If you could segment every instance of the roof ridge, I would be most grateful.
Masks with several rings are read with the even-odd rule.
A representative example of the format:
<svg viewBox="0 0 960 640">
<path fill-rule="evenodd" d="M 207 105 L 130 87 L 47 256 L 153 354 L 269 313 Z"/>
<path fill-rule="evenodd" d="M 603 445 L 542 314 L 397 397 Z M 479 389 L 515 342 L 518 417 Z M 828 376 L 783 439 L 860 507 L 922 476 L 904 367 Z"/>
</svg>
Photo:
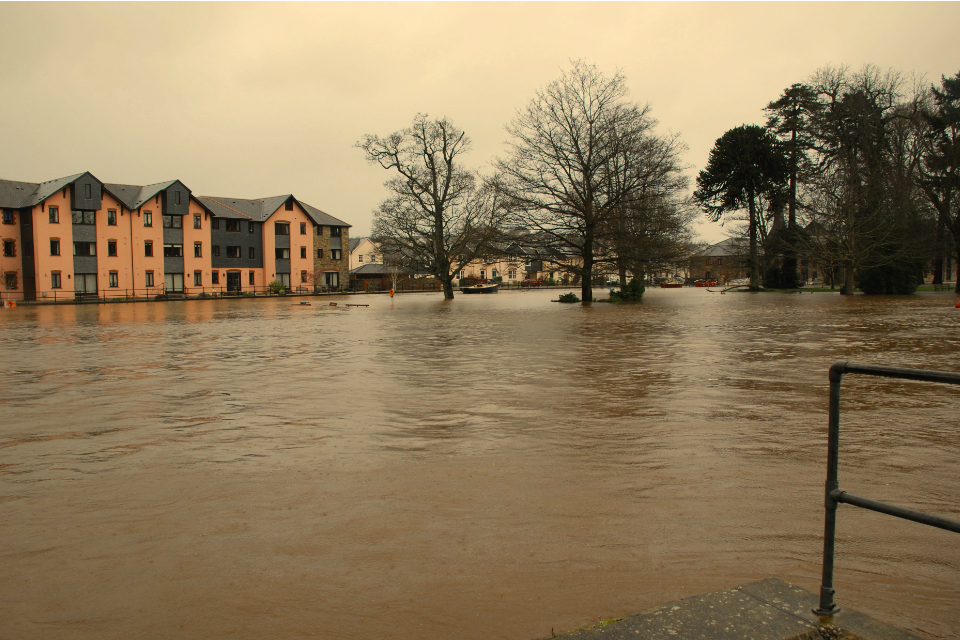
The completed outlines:
<svg viewBox="0 0 960 640">
<path fill-rule="evenodd" d="M 205 198 L 214 202 L 248 219 L 253 220 L 252 217 L 237 210 L 221 202 L 215 198 L 207 196 L 198 196 L 198 198 Z"/>
</svg>

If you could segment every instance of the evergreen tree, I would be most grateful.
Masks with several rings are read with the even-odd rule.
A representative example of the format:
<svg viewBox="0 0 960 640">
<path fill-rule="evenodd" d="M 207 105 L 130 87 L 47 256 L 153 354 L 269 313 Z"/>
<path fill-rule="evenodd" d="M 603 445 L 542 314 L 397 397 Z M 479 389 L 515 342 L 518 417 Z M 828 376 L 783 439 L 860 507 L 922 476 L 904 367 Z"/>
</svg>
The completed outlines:
<svg viewBox="0 0 960 640">
<path fill-rule="evenodd" d="M 760 290 L 760 273 L 758 243 L 758 199 L 773 194 L 776 190 L 783 189 L 789 175 L 787 159 L 781 146 L 775 137 L 764 128 L 756 125 L 744 125 L 728 131 L 718 139 L 711 151 L 707 167 L 699 173 L 694 197 L 709 218 L 714 221 L 746 208 L 749 214 L 750 270 L 750 290 Z"/>
</svg>

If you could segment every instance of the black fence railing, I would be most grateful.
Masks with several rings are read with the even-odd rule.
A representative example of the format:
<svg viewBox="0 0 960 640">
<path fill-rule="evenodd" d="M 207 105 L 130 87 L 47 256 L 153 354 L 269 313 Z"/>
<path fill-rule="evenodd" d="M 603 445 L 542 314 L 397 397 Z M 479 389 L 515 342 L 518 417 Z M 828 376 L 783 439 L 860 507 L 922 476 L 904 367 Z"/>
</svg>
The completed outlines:
<svg viewBox="0 0 960 640">
<path fill-rule="evenodd" d="M 825 486 L 825 517 L 823 563 L 819 607 L 813 610 L 814 614 L 823 617 L 833 616 L 841 610 L 834 601 L 835 591 L 833 584 L 836 530 L 836 515 L 839 504 L 847 504 L 955 532 L 960 533 L 960 522 L 856 496 L 840 490 L 838 483 L 840 400 L 840 390 L 843 374 L 853 374 L 960 385 L 960 374 L 956 373 L 916 369 L 857 364 L 849 362 L 837 362 L 829 368 L 830 388 L 827 475 Z"/>
<path fill-rule="evenodd" d="M 31 295 L 16 291 L 2 291 L 2 299 L 29 304 L 92 302 L 112 302 L 187 299 L 198 299 L 252 297 L 303 296 L 344 292 L 348 290 L 337 286 L 304 284 L 281 290 L 277 288 L 250 285 L 235 289 L 224 286 L 212 287 L 203 287 L 197 286 L 169 289 L 165 287 L 155 287 L 139 289 L 111 288 L 86 291 L 52 290 Z"/>
</svg>

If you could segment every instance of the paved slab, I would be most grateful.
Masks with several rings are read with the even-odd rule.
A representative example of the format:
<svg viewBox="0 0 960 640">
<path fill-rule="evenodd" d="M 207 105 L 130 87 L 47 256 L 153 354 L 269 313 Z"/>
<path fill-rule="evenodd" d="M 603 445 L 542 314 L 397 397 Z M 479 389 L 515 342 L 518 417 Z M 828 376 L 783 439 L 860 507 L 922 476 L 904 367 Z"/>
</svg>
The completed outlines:
<svg viewBox="0 0 960 640">
<path fill-rule="evenodd" d="M 817 630 L 817 620 L 810 610 L 819 603 L 816 595 L 776 578 L 770 578 L 756 583 L 698 596 L 660 606 L 620 620 L 605 623 L 563 635 L 564 640 L 777 640 L 821 637 Z M 861 637 L 867 640 L 921 640 L 914 636 L 854 611 L 844 609 L 836 621 L 851 640 Z"/>
</svg>

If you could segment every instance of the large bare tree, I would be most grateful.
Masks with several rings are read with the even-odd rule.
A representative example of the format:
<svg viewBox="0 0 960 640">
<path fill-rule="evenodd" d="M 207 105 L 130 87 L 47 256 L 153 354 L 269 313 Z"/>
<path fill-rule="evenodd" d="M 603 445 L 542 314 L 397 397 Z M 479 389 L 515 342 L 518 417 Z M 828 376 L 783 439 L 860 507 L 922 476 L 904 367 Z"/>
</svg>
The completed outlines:
<svg viewBox="0 0 960 640">
<path fill-rule="evenodd" d="M 628 101 L 626 80 L 620 71 L 608 78 L 595 66 L 576 60 L 570 69 L 537 93 L 528 105 L 505 127 L 512 137 L 507 158 L 496 163 L 498 174 L 493 183 L 511 212 L 513 224 L 528 229 L 558 252 L 578 256 L 583 301 L 592 302 L 592 282 L 596 253 L 604 236 L 618 228 L 612 222 L 635 197 L 643 182 L 641 146 L 657 123 L 649 115 L 649 107 Z"/>
<path fill-rule="evenodd" d="M 466 134 L 445 118 L 431 119 L 426 114 L 417 114 L 410 127 L 383 137 L 368 134 L 355 145 L 365 151 L 368 161 L 398 174 L 384 183 L 391 195 L 375 211 L 372 238 L 384 253 L 403 259 L 414 272 L 426 271 L 441 281 L 445 299 L 453 299 L 453 271 L 482 253 L 490 235 L 497 231 L 498 209 L 494 192 L 481 186 L 476 173 L 462 165 L 461 158 L 470 148 L 470 141 Z"/>
</svg>

